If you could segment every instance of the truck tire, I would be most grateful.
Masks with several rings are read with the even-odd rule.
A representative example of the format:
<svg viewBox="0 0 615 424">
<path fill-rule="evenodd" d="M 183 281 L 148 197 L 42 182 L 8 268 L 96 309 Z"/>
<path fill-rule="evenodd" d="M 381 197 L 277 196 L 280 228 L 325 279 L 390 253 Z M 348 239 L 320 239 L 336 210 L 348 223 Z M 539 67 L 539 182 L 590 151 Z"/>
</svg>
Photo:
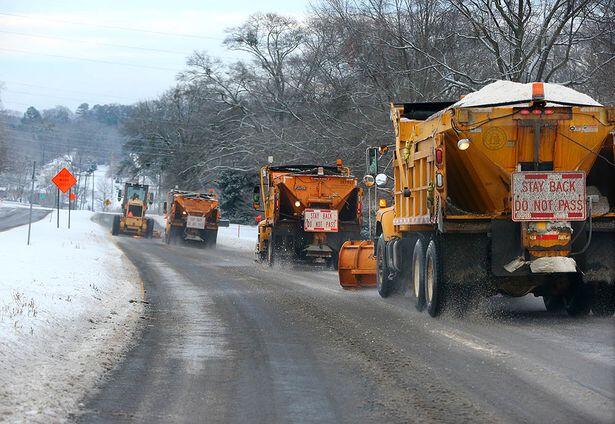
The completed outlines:
<svg viewBox="0 0 615 424">
<path fill-rule="evenodd" d="M 441 263 L 436 242 L 432 239 L 429 243 L 425 252 L 425 262 L 424 269 L 425 277 L 424 279 L 426 308 L 429 315 L 435 318 L 442 312 L 446 288 L 442 276 Z"/>
<path fill-rule="evenodd" d="M 551 313 L 557 313 L 562 312 L 565 308 L 565 304 L 563 296 L 555 295 L 543 295 L 543 302 L 547 311 Z"/>
<path fill-rule="evenodd" d="M 152 239 L 151 238 L 153 237 L 154 223 L 153 219 L 151 218 L 147 218 L 146 225 L 146 238 Z"/>
<path fill-rule="evenodd" d="M 117 236 L 119 234 L 120 228 L 120 219 L 121 219 L 119 215 L 115 215 L 113 218 L 112 228 L 112 232 L 111 232 L 113 236 Z"/>
<path fill-rule="evenodd" d="M 600 317 L 609 317 L 615 315 L 615 286 L 608 286 L 606 282 L 601 282 L 596 285 L 593 294 L 592 304 L 591 308 L 594 315 Z"/>
<path fill-rule="evenodd" d="M 420 237 L 415 244 L 413 252 L 411 267 L 411 289 L 415 307 L 418 311 L 422 311 L 425 307 L 425 262 L 425 250 Z"/>
<path fill-rule="evenodd" d="M 214 231 L 210 231 L 208 235 L 207 246 L 211 248 L 215 248 L 217 243 L 217 238 L 218 230 L 212 230 Z"/>
<path fill-rule="evenodd" d="M 339 252 L 335 251 L 333 251 L 332 256 L 326 260 L 327 267 L 331 269 L 332 270 L 336 271 L 338 270 Z"/>
<path fill-rule="evenodd" d="M 564 296 L 565 309 L 569 316 L 576 317 L 582 317 L 588 315 L 591 309 L 592 303 L 592 299 L 590 287 L 582 282 L 580 277 L 576 276 L 571 279 L 571 286 L 568 294 Z"/>
<path fill-rule="evenodd" d="M 267 241 L 267 255 L 266 260 L 267 264 L 269 267 L 273 267 L 275 262 L 275 249 L 272 236 L 270 236 L 270 237 Z"/>
<path fill-rule="evenodd" d="M 389 297 L 395 288 L 395 281 L 389 280 L 390 271 L 387 264 L 386 251 L 386 243 L 382 234 L 378 239 L 376 251 L 377 266 L 376 273 L 376 285 L 379 295 L 383 298 Z"/>
</svg>

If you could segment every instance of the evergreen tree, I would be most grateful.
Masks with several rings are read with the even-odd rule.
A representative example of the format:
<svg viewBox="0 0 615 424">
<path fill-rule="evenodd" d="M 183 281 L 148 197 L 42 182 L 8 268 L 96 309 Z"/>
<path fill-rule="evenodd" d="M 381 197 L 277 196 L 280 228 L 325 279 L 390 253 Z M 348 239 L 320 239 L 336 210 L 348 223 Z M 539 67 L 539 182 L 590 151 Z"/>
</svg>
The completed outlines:
<svg viewBox="0 0 615 424">
<path fill-rule="evenodd" d="M 252 207 L 252 201 L 253 189 L 258 183 L 256 174 L 229 170 L 221 173 L 218 179 L 218 184 L 220 191 L 220 206 L 222 210 L 223 217 L 230 220 L 235 223 L 246 224 L 254 224 L 254 218 L 257 214 Z"/>
<path fill-rule="evenodd" d="M 34 124 L 38 124 L 42 123 L 42 116 L 40 112 L 34 107 L 30 106 L 25 112 L 21 121 L 23 125 Z"/>
</svg>

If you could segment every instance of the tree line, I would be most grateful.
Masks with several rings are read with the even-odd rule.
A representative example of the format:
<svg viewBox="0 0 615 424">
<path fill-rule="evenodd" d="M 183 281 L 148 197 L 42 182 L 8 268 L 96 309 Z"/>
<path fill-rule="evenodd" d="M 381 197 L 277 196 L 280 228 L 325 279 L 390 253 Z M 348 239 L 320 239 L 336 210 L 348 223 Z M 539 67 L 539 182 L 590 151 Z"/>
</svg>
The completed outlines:
<svg viewBox="0 0 615 424">
<path fill-rule="evenodd" d="M 272 155 L 275 162 L 330 163 L 340 157 L 359 174 L 363 172 L 365 148 L 392 140 L 388 118 L 388 102 L 452 100 L 496 80 L 558 82 L 587 93 L 604 102 L 612 102 L 615 97 L 612 76 L 615 72 L 615 2 L 608 0 L 323 0 L 316 2 L 303 22 L 273 13 L 252 15 L 243 25 L 228 29 L 224 44 L 229 51 L 243 53 L 244 59 L 230 63 L 203 52 L 195 52 L 187 61 L 185 70 L 178 75 L 177 84 L 157 99 L 138 103 L 124 127 L 128 156 L 122 166 L 131 173 L 147 172 L 162 175 L 166 187 L 198 188 L 226 181 L 235 173 L 252 173 Z"/>
<path fill-rule="evenodd" d="M 251 190 L 258 168 L 272 156 L 275 163 L 331 163 L 341 157 L 359 176 L 363 173 L 365 148 L 392 141 L 388 110 L 389 101 L 411 102 L 453 100 L 498 79 L 522 82 L 538 81 L 557 82 L 586 93 L 607 104 L 615 99 L 612 77 L 615 73 L 615 0 L 322 0 L 314 2 L 302 21 L 274 13 L 257 13 L 242 24 L 226 30 L 225 48 L 244 59 L 231 61 L 196 50 L 188 59 L 174 86 L 158 98 L 138 103 L 123 111 L 118 121 L 124 142 L 122 160 L 116 170 L 129 178 L 142 175 L 161 182 L 164 188 L 202 189 L 215 186 L 233 200 L 226 208 L 241 217 L 248 216 Z M 234 195 L 245 191 L 246 197 Z"/>
<path fill-rule="evenodd" d="M 52 176 L 58 166 L 68 166 L 74 173 L 91 173 L 97 164 L 119 163 L 123 154 L 122 149 L 124 138 L 120 130 L 120 124 L 128 115 L 133 106 L 119 105 L 95 105 L 91 107 L 86 103 L 82 103 L 74 112 L 63 106 L 40 110 L 31 106 L 21 116 L 8 110 L 0 110 L 0 178 L 1 196 L 13 200 L 25 201 L 29 193 L 29 182 L 31 177 L 33 161 L 37 161 L 37 167 L 45 177 L 40 180 L 47 182 L 36 189 L 43 195 L 40 203 L 53 204 L 53 198 L 43 196 L 49 191 L 53 192 L 48 176 Z"/>
</svg>

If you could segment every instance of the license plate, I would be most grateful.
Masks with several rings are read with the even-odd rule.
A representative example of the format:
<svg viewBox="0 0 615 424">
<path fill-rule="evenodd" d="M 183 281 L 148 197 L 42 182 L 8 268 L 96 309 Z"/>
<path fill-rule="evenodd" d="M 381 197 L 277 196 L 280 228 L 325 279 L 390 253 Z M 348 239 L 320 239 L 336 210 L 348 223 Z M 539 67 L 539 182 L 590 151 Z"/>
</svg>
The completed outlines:
<svg viewBox="0 0 615 424">
<path fill-rule="evenodd" d="M 187 220 L 187 228 L 204 229 L 205 227 L 205 219 L 204 217 L 188 215 Z"/>
<path fill-rule="evenodd" d="M 586 219 L 586 184 L 584 172 L 514 172 L 512 176 L 512 221 L 581 221 Z"/>
<path fill-rule="evenodd" d="M 338 210 L 314 209 L 304 209 L 304 230 L 307 232 L 338 232 Z"/>
</svg>

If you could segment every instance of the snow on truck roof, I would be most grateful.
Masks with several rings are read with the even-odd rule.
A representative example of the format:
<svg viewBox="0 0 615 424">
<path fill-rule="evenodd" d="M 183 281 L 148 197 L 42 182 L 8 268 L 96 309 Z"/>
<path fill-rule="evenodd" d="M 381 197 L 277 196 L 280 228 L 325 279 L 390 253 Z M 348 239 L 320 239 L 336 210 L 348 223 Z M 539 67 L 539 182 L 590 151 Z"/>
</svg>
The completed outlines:
<svg viewBox="0 0 615 424">
<path fill-rule="evenodd" d="M 324 165 L 304 164 L 298 165 L 285 165 L 269 166 L 269 170 L 274 171 L 291 172 L 289 173 L 306 174 L 317 173 L 319 167 L 323 168 L 326 174 L 331 175 L 341 175 L 341 172 L 337 166 Z"/>
<path fill-rule="evenodd" d="M 477 91 L 468 94 L 462 99 L 450 106 L 456 108 L 489 106 L 501 106 L 522 103 L 527 103 L 532 101 L 532 83 L 520 83 L 509 81 L 500 80 L 493 83 L 489 84 Z M 589 96 L 567 87 L 558 84 L 548 83 L 544 83 L 544 100 L 548 103 L 564 105 L 587 106 L 603 106 Z"/>
</svg>

